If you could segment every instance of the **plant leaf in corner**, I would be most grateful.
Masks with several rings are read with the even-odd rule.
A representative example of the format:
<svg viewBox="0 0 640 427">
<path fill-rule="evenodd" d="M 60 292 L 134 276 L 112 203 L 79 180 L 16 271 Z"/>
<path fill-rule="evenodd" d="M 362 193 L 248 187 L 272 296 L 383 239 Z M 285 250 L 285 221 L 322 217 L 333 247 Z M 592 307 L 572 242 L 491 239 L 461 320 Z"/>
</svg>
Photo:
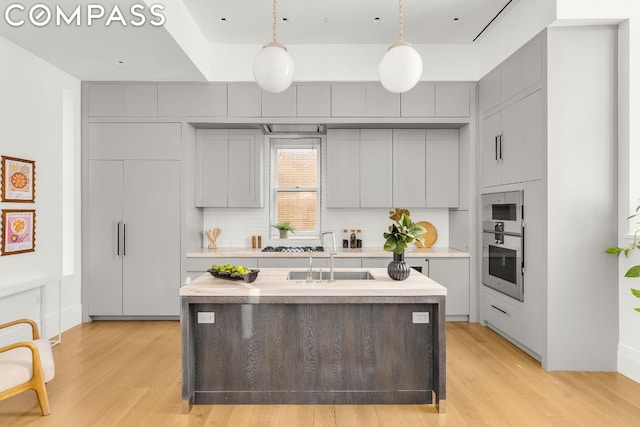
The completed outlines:
<svg viewBox="0 0 640 427">
<path fill-rule="evenodd" d="M 631 292 L 635 297 L 640 298 L 640 289 L 636 289 L 632 288 L 631 291 Z"/>
<path fill-rule="evenodd" d="M 622 249 L 618 247 L 609 247 L 611 248 L 607 248 L 605 252 L 608 254 L 615 254 L 619 255 L 622 251 Z"/>
<path fill-rule="evenodd" d="M 632 267 L 625 273 L 625 277 L 634 278 L 640 277 L 640 265 L 637 265 Z"/>
</svg>

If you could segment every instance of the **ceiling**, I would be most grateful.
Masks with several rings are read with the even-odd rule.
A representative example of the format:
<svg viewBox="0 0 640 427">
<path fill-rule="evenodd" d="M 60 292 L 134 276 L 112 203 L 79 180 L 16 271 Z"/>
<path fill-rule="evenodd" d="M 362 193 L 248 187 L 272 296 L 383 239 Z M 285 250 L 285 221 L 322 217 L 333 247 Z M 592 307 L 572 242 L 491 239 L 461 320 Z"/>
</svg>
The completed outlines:
<svg viewBox="0 0 640 427">
<path fill-rule="evenodd" d="M 335 43 L 354 44 L 389 44 L 397 39 L 399 26 L 399 5 L 397 0 L 279 0 L 277 5 L 278 27 L 278 40 L 285 44 L 331 44 Z M 404 39 L 412 43 L 470 43 L 510 0 L 403 0 Z M 272 30 L 272 0 L 183 0 L 208 41 L 212 43 L 229 43 L 262 44 L 271 40 Z"/>
<path fill-rule="evenodd" d="M 181 39 L 168 31 L 170 21 L 163 28 L 147 25 L 152 18 L 146 6 L 147 26 L 122 25 L 116 21 L 109 26 L 104 25 L 106 18 L 98 19 L 90 26 L 86 23 L 88 4 L 101 4 L 109 14 L 116 5 L 122 10 L 127 21 L 133 19 L 129 11 L 132 4 L 162 4 L 162 1 L 135 0 L 103 0 L 99 2 L 82 0 L 59 0 L 51 4 L 52 10 L 57 4 L 69 15 L 76 7 L 81 6 L 81 25 L 56 25 L 52 22 L 40 27 L 30 24 L 28 16 L 29 9 L 42 1 L 30 0 L 17 3 L 25 6 L 25 11 L 15 10 L 10 15 L 16 20 L 24 18 L 27 23 L 18 27 L 10 25 L 0 17 L 0 36 L 10 40 L 72 75 L 84 81 L 113 80 L 205 80 L 202 70 L 195 65 L 191 52 L 175 39 Z M 285 44 L 390 44 L 398 39 L 398 3 L 393 0 L 280 0 L 278 4 L 278 40 Z M 512 6 L 518 0 L 404 0 L 404 40 L 416 44 L 470 44 L 506 5 Z M 167 0 L 167 10 L 178 4 L 190 17 L 167 14 L 167 21 L 178 18 L 183 25 L 197 23 L 199 38 L 206 42 L 199 47 L 205 57 L 209 55 L 205 43 L 260 45 L 271 40 L 272 2 L 268 0 Z M 7 4 L 2 9 L 4 18 Z"/>
</svg>

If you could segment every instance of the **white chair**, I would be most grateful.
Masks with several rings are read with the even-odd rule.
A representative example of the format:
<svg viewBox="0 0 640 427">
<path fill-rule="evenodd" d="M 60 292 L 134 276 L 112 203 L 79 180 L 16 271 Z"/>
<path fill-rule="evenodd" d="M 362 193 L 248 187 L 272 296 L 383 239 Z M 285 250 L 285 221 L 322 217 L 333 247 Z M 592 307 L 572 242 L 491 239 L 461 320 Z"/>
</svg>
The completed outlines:
<svg viewBox="0 0 640 427">
<path fill-rule="evenodd" d="M 41 410 L 43 415 L 49 415 L 49 404 L 45 384 L 55 376 L 55 366 L 50 342 L 45 339 L 40 339 L 37 324 L 28 318 L 0 324 L 0 329 L 6 328 L 20 324 L 29 324 L 32 329 L 32 340 L 14 343 L 0 348 L 0 401 L 31 389 L 36 392 Z"/>
</svg>

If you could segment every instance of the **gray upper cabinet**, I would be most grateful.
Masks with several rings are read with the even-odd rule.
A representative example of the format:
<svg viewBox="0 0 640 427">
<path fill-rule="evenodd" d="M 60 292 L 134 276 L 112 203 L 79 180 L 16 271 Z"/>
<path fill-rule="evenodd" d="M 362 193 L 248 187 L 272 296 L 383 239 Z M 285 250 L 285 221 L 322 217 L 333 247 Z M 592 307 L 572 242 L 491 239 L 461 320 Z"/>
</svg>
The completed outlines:
<svg viewBox="0 0 640 427">
<path fill-rule="evenodd" d="M 124 88 L 122 84 L 110 84 L 92 84 L 88 86 L 88 114 L 90 117 L 109 116 L 122 116 L 123 112 L 124 94 L 123 95 Z"/>
<path fill-rule="evenodd" d="M 435 117 L 469 117 L 470 113 L 470 102 L 469 85 L 465 84 L 453 83 L 449 84 L 445 83 L 438 83 L 435 88 Z"/>
<path fill-rule="evenodd" d="M 366 84 L 366 108 L 365 115 L 368 117 L 400 117 L 400 94 L 392 93 L 387 90 L 378 82 L 364 83 Z"/>
<path fill-rule="evenodd" d="M 342 84 L 334 84 L 331 86 L 332 94 L 331 99 L 332 105 L 331 109 L 333 117 L 364 117 L 366 114 L 366 86 L 362 83 L 346 83 Z"/>
<path fill-rule="evenodd" d="M 419 82 L 414 88 L 400 95 L 401 101 L 401 117 L 435 117 L 435 91 L 436 85 L 433 83 Z"/>
<path fill-rule="evenodd" d="M 481 111 L 491 115 L 483 117 L 481 129 L 481 156 L 480 179 L 482 188 L 504 184 L 519 183 L 543 178 L 544 146 L 545 137 L 544 106 L 542 84 L 542 35 L 538 35 L 517 51 L 480 81 L 480 99 Z"/>
<path fill-rule="evenodd" d="M 227 84 L 198 83 L 158 83 L 158 116 L 198 116 L 221 117 L 227 116 Z"/>
<path fill-rule="evenodd" d="M 123 112 L 124 116 L 137 116 L 141 117 L 148 116 L 157 116 L 157 84 L 128 84 L 123 86 Z"/>
<path fill-rule="evenodd" d="M 297 110 L 297 117 L 331 117 L 331 84 L 301 84 L 297 86 L 296 94 L 297 98 L 296 106 Z"/>
<path fill-rule="evenodd" d="M 399 207 L 407 208 L 416 207 L 426 207 L 426 177 L 425 170 L 426 148 L 426 131 L 422 129 L 417 129 L 413 130 L 393 130 L 393 205 Z"/>
<path fill-rule="evenodd" d="M 543 110 L 542 90 L 538 90 L 530 95 L 506 107 L 500 111 L 484 119 L 482 123 L 481 176 L 481 186 L 488 187 L 503 184 L 523 182 L 542 178 L 543 162 L 544 157 Z"/>
<path fill-rule="evenodd" d="M 360 179 L 359 163 L 360 153 L 360 129 L 328 129 L 326 142 L 327 148 L 326 183 L 327 187 L 326 196 L 326 207 L 334 208 L 360 207 L 360 191 L 359 187 Z"/>
<path fill-rule="evenodd" d="M 228 130 L 196 130 L 195 159 L 196 176 L 195 203 L 196 207 L 227 207 L 227 197 L 229 181 L 229 137 Z"/>
<path fill-rule="evenodd" d="M 459 207 L 459 134 L 457 129 L 431 129 L 426 132 L 426 164 L 425 168 L 426 180 L 426 205 L 433 208 L 440 207 Z"/>
<path fill-rule="evenodd" d="M 373 83 L 338 83 L 332 85 L 332 117 L 400 117 L 400 95 L 389 92 L 377 82 Z"/>
<path fill-rule="evenodd" d="M 263 207 L 262 182 L 263 136 L 259 130 L 225 129 L 197 129 L 196 134 L 196 140 L 195 203 L 197 207 Z"/>
<path fill-rule="evenodd" d="M 159 160 L 181 159 L 181 149 L 180 145 L 181 135 L 181 125 L 177 123 L 89 123 L 88 128 L 88 155 L 90 159 L 128 159 Z"/>
<path fill-rule="evenodd" d="M 359 158 L 360 184 L 360 207 L 367 208 L 384 208 L 391 207 L 393 202 L 392 193 L 392 187 L 393 181 L 392 176 L 393 141 L 392 130 L 388 129 L 362 129 L 360 132 L 360 154 Z"/>
<path fill-rule="evenodd" d="M 228 113 L 229 117 L 260 117 L 262 114 L 262 90 L 256 83 L 230 83 L 228 86 Z"/>
<path fill-rule="evenodd" d="M 458 131 L 454 129 L 439 129 L 417 130 L 394 130 L 393 135 L 393 205 L 401 207 L 457 207 L 459 203 L 459 140 Z"/>
<path fill-rule="evenodd" d="M 261 131 L 255 130 L 229 130 L 229 154 L 228 207 L 263 207 L 262 188 L 263 166 L 263 136 Z"/>
<path fill-rule="evenodd" d="M 500 81 L 501 72 L 500 67 L 497 67 L 480 80 L 479 85 L 480 106 L 481 112 L 485 112 L 497 106 L 501 102 Z"/>
<path fill-rule="evenodd" d="M 486 112 L 504 102 L 516 97 L 526 89 L 536 84 L 541 82 L 542 70 L 542 39 L 540 35 L 534 38 L 513 54 L 497 67 L 480 80 L 480 104 L 482 112 Z"/>
<path fill-rule="evenodd" d="M 467 83 L 437 83 L 419 82 L 416 86 L 406 93 L 401 94 L 401 117 L 470 117 L 470 91 L 471 85 Z"/>
<path fill-rule="evenodd" d="M 392 131 L 387 129 L 329 129 L 327 136 L 327 190 L 326 201 L 327 207 L 334 208 L 361 207 L 392 207 Z"/>
<path fill-rule="evenodd" d="M 262 117 L 295 117 L 297 113 L 296 103 L 297 101 L 297 87 L 293 85 L 281 93 L 272 93 L 265 91 L 262 92 Z"/>
</svg>

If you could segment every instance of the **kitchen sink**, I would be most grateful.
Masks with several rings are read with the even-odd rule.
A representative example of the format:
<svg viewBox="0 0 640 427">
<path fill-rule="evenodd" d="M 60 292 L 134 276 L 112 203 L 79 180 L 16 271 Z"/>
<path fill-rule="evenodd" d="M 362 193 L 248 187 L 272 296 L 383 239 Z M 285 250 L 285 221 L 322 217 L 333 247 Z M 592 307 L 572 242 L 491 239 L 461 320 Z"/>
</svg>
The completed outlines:
<svg viewBox="0 0 640 427">
<path fill-rule="evenodd" d="M 334 272 L 334 280 L 338 281 L 341 280 L 374 280 L 374 277 L 368 271 L 364 271 L 346 272 L 343 271 L 339 272 Z M 306 280 L 308 275 L 308 271 L 290 271 L 287 277 L 287 280 Z M 330 276 L 330 272 L 326 270 L 322 270 L 322 280 L 329 280 Z M 320 280 L 320 271 L 312 271 L 312 280 Z"/>
</svg>

